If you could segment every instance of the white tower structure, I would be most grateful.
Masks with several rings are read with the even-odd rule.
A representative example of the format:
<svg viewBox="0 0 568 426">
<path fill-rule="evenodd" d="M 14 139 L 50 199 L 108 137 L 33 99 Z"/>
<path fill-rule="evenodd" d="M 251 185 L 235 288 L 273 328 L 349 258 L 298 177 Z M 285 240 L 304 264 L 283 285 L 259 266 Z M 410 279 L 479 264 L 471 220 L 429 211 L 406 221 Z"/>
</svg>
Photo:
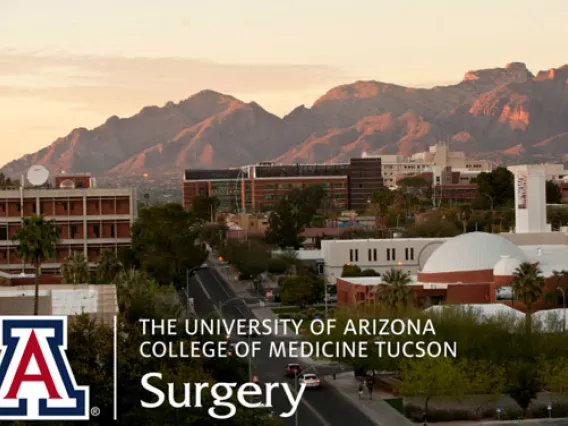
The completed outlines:
<svg viewBox="0 0 568 426">
<path fill-rule="evenodd" d="M 546 169 L 544 165 L 515 165 L 507 168 L 514 174 L 515 206 L 515 216 L 516 220 L 515 233 L 536 233 L 549 232 L 549 228 L 546 222 Z"/>
</svg>

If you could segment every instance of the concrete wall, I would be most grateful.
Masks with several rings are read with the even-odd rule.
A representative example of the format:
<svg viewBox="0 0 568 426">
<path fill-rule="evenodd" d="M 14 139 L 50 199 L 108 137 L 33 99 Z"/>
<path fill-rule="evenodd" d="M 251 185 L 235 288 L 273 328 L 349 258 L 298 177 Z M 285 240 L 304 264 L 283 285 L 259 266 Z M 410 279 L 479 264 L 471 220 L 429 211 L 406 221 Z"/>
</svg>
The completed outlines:
<svg viewBox="0 0 568 426">
<path fill-rule="evenodd" d="M 396 239 L 367 239 L 339 240 L 325 240 L 321 242 L 322 253 L 325 264 L 324 272 L 328 282 L 333 283 L 341 276 L 343 266 L 348 263 L 358 266 L 362 269 L 373 269 L 380 273 L 384 272 L 393 267 L 399 268 L 414 275 L 421 270 L 429 257 L 448 238 L 428 238 Z"/>
<path fill-rule="evenodd" d="M 15 315 L 34 315 L 34 297 L 22 296 L 20 297 L 0 297 L 0 315 L 12 316 Z M 39 296 L 39 315 L 52 315 L 51 308 L 52 304 L 50 296 Z"/>
</svg>

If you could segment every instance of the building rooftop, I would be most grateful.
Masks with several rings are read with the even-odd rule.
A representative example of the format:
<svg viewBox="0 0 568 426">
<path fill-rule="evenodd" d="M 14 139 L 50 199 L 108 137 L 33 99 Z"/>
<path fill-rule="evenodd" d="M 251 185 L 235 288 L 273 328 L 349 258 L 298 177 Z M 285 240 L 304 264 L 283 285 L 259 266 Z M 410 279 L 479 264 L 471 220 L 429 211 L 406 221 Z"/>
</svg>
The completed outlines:
<svg viewBox="0 0 568 426">
<path fill-rule="evenodd" d="M 531 263 L 535 263 L 538 262 L 544 276 L 548 277 L 552 276 L 554 271 L 568 270 L 568 245 L 533 245 L 529 246 L 519 246 Z"/>
<path fill-rule="evenodd" d="M 118 313 L 118 308 L 116 290 L 116 286 L 111 284 L 107 285 L 98 285 L 78 284 L 74 285 L 60 284 L 55 284 L 51 285 L 41 285 L 39 296 L 51 299 L 51 306 L 48 307 L 51 315 L 67 316 L 80 315 L 83 313 L 89 314 L 108 315 L 114 315 Z M 19 299 L 33 298 L 35 293 L 34 285 L 23 285 L 15 287 L 0 287 L 0 300 L 7 300 L 4 298 L 15 299 L 7 303 L 17 304 Z M 18 314 L 26 314 L 26 312 L 21 312 Z"/>
<path fill-rule="evenodd" d="M 493 270 L 503 255 L 520 260 L 521 262 L 529 260 L 524 251 L 512 242 L 496 234 L 481 232 L 473 232 L 460 235 L 450 239 L 440 246 L 428 259 L 421 272 L 426 273 L 464 272 L 471 271 Z"/>
</svg>

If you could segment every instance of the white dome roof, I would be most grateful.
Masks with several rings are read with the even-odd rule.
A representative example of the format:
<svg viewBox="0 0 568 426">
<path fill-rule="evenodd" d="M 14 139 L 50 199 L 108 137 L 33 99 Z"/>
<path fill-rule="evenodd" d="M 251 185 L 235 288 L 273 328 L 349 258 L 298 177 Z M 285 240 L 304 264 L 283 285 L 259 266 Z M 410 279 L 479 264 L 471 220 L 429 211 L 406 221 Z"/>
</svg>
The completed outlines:
<svg viewBox="0 0 568 426">
<path fill-rule="evenodd" d="M 473 232 L 460 235 L 449 240 L 444 243 L 430 256 L 421 272 L 426 273 L 460 272 L 469 271 L 492 270 L 502 256 L 506 255 L 524 262 L 528 260 L 521 249 L 510 241 L 496 234 L 480 232 Z"/>
<path fill-rule="evenodd" d="M 501 258 L 494 267 L 493 272 L 494 276 L 513 276 L 516 269 L 523 263 L 519 259 L 508 256 L 510 255 L 506 255 L 501 257 Z"/>
</svg>

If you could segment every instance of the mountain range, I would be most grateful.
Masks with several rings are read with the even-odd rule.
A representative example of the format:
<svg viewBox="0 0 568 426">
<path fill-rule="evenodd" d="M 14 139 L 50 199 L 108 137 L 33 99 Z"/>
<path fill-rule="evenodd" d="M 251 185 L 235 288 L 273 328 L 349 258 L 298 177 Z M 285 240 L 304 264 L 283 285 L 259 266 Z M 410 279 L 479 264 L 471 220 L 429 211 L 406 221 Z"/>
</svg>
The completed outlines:
<svg viewBox="0 0 568 426">
<path fill-rule="evenodd" d="M 301 105 L 282 118 L 268 112 L 255 102 L 245 103 L 231 96 L 208 90 L 202 91 L 178 103 L 169 102 L 163 106 L 147 106 L 132 117 L 124 118 L 113 116 L 94 129 L 77 128 L 39 151 L 8 163 L 1 169 L 8 175 L 18 175 L 34 164 L 43 164 L 52 171 L 87 172 L 101 176 L 173 173 L 188 168 L 219 168 L 245 165 L 265 161 L 286 163 L 323 162 L 342 162 L 365 153 L 399 154 L 404 155 L 427 150 L 429 146 L 441 141 L 451 142 L 452 150 L 466 152 L 469 156 L 490 158 L 507 163 L 568 160 L 568 65 L 532 74 L 524 63 L 514 62 L 504 67 L 467 72 L 460 83 L 430 88 L 414 88 L 374 81 L 361 81 L 332 88 L 309 108 Z"/>
</svg>

